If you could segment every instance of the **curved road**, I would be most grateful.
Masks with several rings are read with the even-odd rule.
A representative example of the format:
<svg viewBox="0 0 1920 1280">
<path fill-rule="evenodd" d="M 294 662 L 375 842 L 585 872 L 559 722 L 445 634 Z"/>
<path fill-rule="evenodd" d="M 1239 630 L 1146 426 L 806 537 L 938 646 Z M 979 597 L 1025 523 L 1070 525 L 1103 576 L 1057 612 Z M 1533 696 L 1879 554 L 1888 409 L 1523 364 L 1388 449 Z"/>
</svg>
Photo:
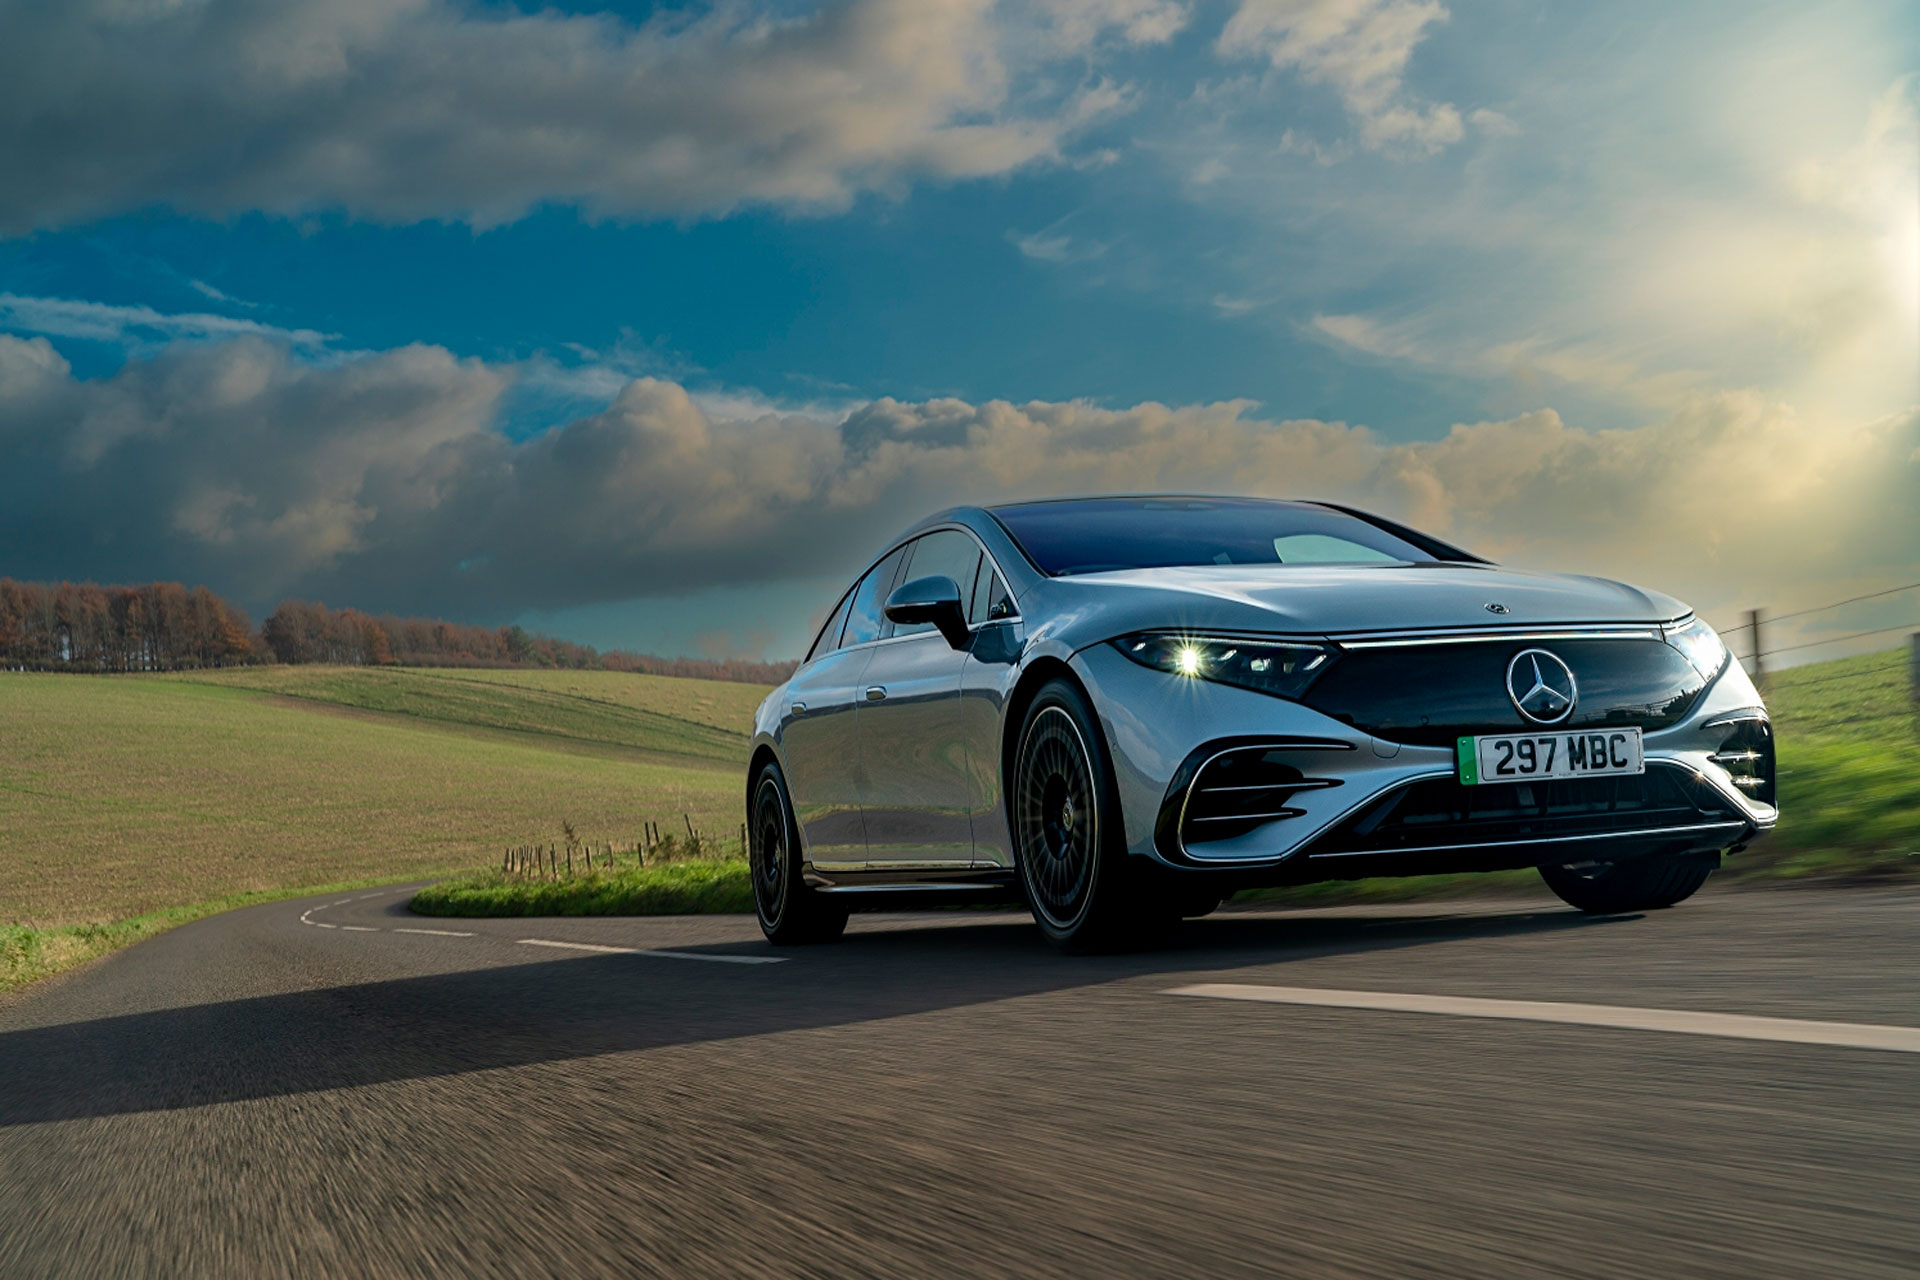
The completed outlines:
<svg viewBox="0 0 1920 1280">
<path fill-rule="evenodd" d="M 1236 915 L 1194 922 L 1170 948 L 1146 955 L 1062 960 L 1013 914 L 859 918 L 842 946 L 773 953 L 747 918 L 441 921 L 410 917 L 402 889 L 249 908 L 179 929 L 0 1006 L 0 1275 L 1199 1275 L 1914 1276 L 1920 1260 L 1920 894 L 1712 891 L 1690 904 L 1645 917 L 1592 921 L 1542 901 Z"/>
</svg>

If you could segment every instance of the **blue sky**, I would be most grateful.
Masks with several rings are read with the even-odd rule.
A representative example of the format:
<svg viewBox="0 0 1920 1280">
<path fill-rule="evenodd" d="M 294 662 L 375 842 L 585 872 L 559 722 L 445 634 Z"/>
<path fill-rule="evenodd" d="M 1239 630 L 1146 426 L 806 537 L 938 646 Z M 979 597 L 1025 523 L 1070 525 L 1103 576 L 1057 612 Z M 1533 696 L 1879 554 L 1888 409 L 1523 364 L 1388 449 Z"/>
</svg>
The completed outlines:
<svg viewBox="0 0 1920 1280">
<path fill-rule="evenodd" d="M 1437 0 L 912 0 L 517 10 L 425 0 L 152 5 L 84 1 L 14 12 L 0 73 L 0 157 L 17 176 L 0 206 L 0 462 L 0 574 L 201 579 L 261 610 L 283 595 L 537 625 L 608 647 L 785 656 L 868 547 L 931 505 L 1099 487 L 1199 487 L 1356 498 L 1507 558 L 1638 579 L 1729 615 L 1919 578 L 1920 196 L 1915 177 L 1920 15 L 1906 5 L 1441 3 Z M 1678 533 L 1664 523 L 1682 472 L 1701 468 L 1768 509 L 1767 529 Z"/>
</svg>

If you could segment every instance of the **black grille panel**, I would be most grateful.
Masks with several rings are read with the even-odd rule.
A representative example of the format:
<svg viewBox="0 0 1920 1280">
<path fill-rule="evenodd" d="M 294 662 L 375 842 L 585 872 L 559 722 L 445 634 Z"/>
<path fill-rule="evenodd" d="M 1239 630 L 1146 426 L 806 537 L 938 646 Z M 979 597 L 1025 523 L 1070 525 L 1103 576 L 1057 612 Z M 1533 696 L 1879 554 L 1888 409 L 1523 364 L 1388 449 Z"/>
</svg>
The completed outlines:
<svg viewBox="0 0 1920 1280">
<path fill-rule="evenodd" d="M 1644 775 L 1466 787 L 1453 779 L 1432 779 L 1406 786 L 1369 805 L 1315 841 L 1306 852 L 1312 856 L 1452 847 L 1583 836 L 1618 834 L 1711 822 L 1744 820 L 1711 786 L 1684 769 L 1655 762 Z"/>
<path fill-rule="evenodd" d="M 1313 753 L 1256 746 L 1226 751 L 1203 765 L 1187 794 L 1181 824 L 1181 837 L 1184 844 L 1235 838 L 1270 822 L 1302 816 L 1304 811 L 1291 802 L 1302 793 L 1341 785 L 1340 779 L 1310 776 L 1301 766 L 1309 762 Z"/>
<path fill-rule="evenodd" d="M 1676 650 L 1658 639 L 1575 639 L 1539 642 L 1507 640 L 1349 650 L 1341 655 L 1301 700 L 1319 711 L 1387 740 L 1411 744 L 1451 746 L 1460 735 L 1525 731 L 1539 728 L 1521 718 L 1506 690 L 1506 668 L 1513 656 L 1527 648 L 1544 648 L 1560 656 L 1575 674 L 1579 693 L 1574 714 L 1554 729 L 1636 726 L 1651 732 L 1680 722 L 1706 683 Z"/>
<path fill-rule="evenodd" d="M 1756 718 L 1736 721 L 1727 726 L 1728 735 L 1711 759 L 1728 773 L 1732 781 L 1752 800 L 1769 805 L 1775 804 L 1776 780 L 1774 743 L 1770 725 L 1766 720 Z"/>
</svg>

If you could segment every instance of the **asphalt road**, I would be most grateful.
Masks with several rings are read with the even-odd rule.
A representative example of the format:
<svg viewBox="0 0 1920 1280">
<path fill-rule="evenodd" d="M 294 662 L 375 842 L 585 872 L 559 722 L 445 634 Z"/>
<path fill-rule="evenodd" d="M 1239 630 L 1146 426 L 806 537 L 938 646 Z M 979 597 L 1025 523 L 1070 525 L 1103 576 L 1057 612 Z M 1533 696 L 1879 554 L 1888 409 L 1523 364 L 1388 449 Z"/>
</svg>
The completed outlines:
<svg viewBox="0 0 1920 1280">
<path fill-rule="evenodd" d="M 841 946 L 773 953 L 746 918 L 446 922 L 409 917 L 398 891 L 255 907 L 177 930 L 0 1006 L 0 1275 L 699 1275 L 1904 1276 L 1920 1274 L 1920 1052 L 1747 1038 L 1699 1029 L 1839 1023 L 1920 1028 L 1920 896 L 1910 892 L 1714 892 L 1646 917 L 1590 921 L 1549 901 L 1216 916 L 1151 955 L 1063 960 L 1012 915 L 860 917 Z M 1676 1019 L 1674 1031 L 1534 1020 L 1530 1009 L 1411 1000 L 1412 1011 L 1264 1002 L 1299 989 L 1758 1015 L 1790 1024 Z M 1250 1001 L 1168 994 L 1198 983 L 1268 993 Z"/>
</svg>

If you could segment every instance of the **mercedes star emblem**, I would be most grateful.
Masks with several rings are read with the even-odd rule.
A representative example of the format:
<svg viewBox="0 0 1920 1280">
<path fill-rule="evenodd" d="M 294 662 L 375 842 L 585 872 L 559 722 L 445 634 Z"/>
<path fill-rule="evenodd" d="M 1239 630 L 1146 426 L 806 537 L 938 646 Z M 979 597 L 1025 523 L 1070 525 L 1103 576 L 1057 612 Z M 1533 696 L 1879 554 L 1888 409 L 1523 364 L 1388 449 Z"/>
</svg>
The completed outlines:
<svg viewBox="0 0 1920 1280">
<path fill-rule="evenodd" d="M 1577 695 L 1577 687 L 1572 671 L 1560 657 L 1545 649 L 1526 649 L 1516 655 L 1508 665 L 1506 676 L 1507 690 L 1514 705 L 1524 718 L 1538 724 L 1556 724 L 1568 718 L 1573 711 Z"/>
</svg>

